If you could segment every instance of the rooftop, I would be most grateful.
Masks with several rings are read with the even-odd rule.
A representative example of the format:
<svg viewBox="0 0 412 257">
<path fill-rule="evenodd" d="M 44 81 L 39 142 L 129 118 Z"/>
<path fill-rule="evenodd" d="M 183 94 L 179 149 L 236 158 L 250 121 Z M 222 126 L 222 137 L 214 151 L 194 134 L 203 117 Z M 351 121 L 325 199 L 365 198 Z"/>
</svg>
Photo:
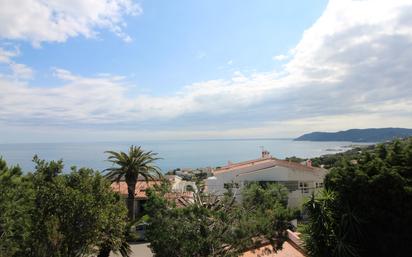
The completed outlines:
<svg viewBox="0 0 412 257">
<path fill-rule="evenodd" d="M 277 166 L 285 167 L 297 170 L 306 171 L 311 171 L 320 170 L 321 168 L 314 167 L 310 165 L 306 165 L 294 162 L 283 160 L 277 159 L 273 157 L 269 157 L 271 158 L 263 158 L 251 160 L 243 162 L 235 163 L 231 163 L 218 169 L 214 170 L 213 174 L 220 174 L 218 173 L 228 172 L 236 170 L 243 169 L 255 166 L 259 169 L 261 169 L 260 165 L 265 167 L 263 168 L 268 168 L 272 167 Z"/>
<path fill-rule="evenodd" d="M 282 245 L 282 249 L 276 252 L 273 252 L 272 247 L 268 244 L 262 246 L 258 248 L 250 250 L 244 253 L 241 257 L 261 257 L 265 256 L 270 257 L 305 257 L 304 251 L 302 247 L 302 241 L 299 233 L 291 231 L 292 230 L 287 230 L 288 238 L 286 242 Z"/>
<path fill-rule="evenodd" d="M 143 200 L 147 199 L 146 190 L 155 186 L 156 185 L 160 185 L 162 181 L 158 180 L 153 180 L 155 181 L 137 181 L 135 191 L 135 198 L 139 200 Z M 120 181 L 119 183 L 117 182 L 112 183 L 111 186 L 112 190 L 119 193 L 120 194 L 126 196 L 128 195 L 128 187 L 126 182 L 124 181 Z M 187 198 L 192 198 L 193 196 L 193 192 L 178 192 L 180 193 L 175 192 L 177 193 L 172 193 L 168 194 L 168 198 L 171 199 L 175 199 L 180 197 Z"/>
<path fill-rule="evenodd" d="M 244 253 L 241 257 L 265 257 L 263 256 L 271 257 L 305 257 L 305 255 L 293 245 L 293 244 L 288 241 L 286 241 L 283 245 L 281 250 L 277 251 L 276 253 L 271 250 L 271 246 L 269 245 L 263 246 L 259 248 L 248 251 Z"/>
<path fill-rule="evenodd" d="M 135 189 L 135 198 L 138 199 L 145 199 L 147 198 L 146 191 L 148 189 L 161 184 L 161 181 L 157 180 L 153 181 L 147 181 L 149 182 L 143 181 L 137 181 Z M 111 184 L 111 189 L 112 187 L 113 191 L 117 192 L 122 195 L 128 195 L 128 187 L 126 182 L 125 181 L 121 181 L 119 182 L 115 182 Z"/>
</svg>

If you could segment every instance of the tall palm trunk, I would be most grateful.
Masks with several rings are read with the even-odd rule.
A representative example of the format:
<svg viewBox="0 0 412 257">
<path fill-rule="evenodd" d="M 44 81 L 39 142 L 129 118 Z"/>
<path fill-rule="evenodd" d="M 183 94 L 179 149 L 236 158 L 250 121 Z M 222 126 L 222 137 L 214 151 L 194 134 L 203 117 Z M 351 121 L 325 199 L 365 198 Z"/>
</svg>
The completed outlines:
<svg viewBox="0 0 412 257">
<path fill-rule="evenodd" d="M 128 216 L 129 220 L 131 221 L 135 219 L 135 191 L 137 180 L 133 179 L 131 180 L 127 180 L 126 182 L 128 186 L 128 195 L 127 200 Z"/>
</svg>

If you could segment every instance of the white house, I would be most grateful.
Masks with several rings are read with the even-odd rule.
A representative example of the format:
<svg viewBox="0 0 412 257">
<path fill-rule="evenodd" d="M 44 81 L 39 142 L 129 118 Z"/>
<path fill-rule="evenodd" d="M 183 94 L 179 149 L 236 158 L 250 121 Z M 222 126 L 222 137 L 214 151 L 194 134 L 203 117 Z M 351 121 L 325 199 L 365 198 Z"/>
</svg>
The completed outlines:
<svg viewBox="0 0 412 257">
<path fill-rule="evenodd" d="M 187 181 L 183 180 L 180 176 L 176 175 L 167 175 L 166 178 L 168 179 L 171 184 L 172 188 L 172 192 L 181 193 L 193 191 L 193 192 L 197 192 L 197 187 L 195 182 L 191 181 Z"/>
<path fill-rule="evenodd" d="M 313 167 L 310 160 L 303 164 L 273 158 L 267 151 L 263 151 L 260 159 L 237 163 L 230 163 L 226 166 L 213 170 L 213 176 L 208 178 L 205 183 L 207 191 L 214 194 L 222 195 L 226 192 L 228 187 L 232 187 L 237 198 L 240 199 L 240 191 L 243 186 L 251 182 L 258 182 L 263 184 L 268 183 L 278 183 L 283 185 L 289 190 L 288 207 L 300 207 L 304 199 L 317 189 L 323 187 L 323 180 L 328 170 L 321 168 Z"/>
</svg>

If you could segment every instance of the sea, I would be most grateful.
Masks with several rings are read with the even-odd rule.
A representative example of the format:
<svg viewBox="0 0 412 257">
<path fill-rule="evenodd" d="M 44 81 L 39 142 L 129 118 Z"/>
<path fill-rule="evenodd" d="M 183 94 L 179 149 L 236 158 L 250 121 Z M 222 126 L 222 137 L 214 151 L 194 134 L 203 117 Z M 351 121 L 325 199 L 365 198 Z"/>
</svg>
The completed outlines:
<svg viewBox="0 0 412 257">
<path fill-rule="evenodd" d="M 273 157 L 280 158 L 295 156 L 305 158 L 310 158 L 346 151 L 355 145 L 351 142 L 327 142 L 295 141 L 291 139 L 220 139 L 216 140 L 163 140 L 119 142 L 73 143 L 32 143 L 0 144 L 0 155 L 10 165 L 19 165 L 24 172 L 34 171 L 33 157 L 36 153 L 41 159 L 49 161 L 63 159 L 66 173 L 72 166 L 92 168 L 101 171 L 112 166 L 107 160 L 108 155 L 104 152 L 109 150 L 120 151 L 127 151 L 131 145 L 140 146 L 145 150 L 156 152 L 161 159 L 155 164 L 165 172 L 178 168 L 182 169 L 223 166 L 229 162 L 239 162 L 259 158 L 263 149 L 268 150 Z"/>
</svg>

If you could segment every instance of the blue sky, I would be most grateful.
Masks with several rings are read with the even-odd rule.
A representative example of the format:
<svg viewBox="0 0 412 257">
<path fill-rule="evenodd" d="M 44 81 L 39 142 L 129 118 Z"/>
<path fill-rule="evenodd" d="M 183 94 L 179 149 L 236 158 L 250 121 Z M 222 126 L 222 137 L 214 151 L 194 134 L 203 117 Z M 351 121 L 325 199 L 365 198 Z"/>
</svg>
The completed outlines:
<svg viewBox="0 0 412 257">
<path fill-rule="evenodd" d="M 49 42 L 43 43 L 40 48 L 33 48 L 30 42 L 17 41 L 23 54 L 15 60 L 35 68 L 37 74 L 32 83 L 40 86 L 55 85 L 55 80 L 49 76 L 51 67 L 58 67 L 83 76 L 89 76 L 101 73 L 117 74 L 125 76 L 136 85 L 136 89 L 156 95 L 170 94 L 182 87 L 194 82 L 220 78 L 229 78 L 236 69 L 248 72 L 253 70 L 268 71 L 280 66 L 279 62 L 271 58 L 276 55 L 285 53 L 298 43 L 303 31 L 307 28 L 320 16 L 326 5 L 326 0 L 304 1 L 195 1 L 188 0 L 184 1 L 149 1 L 139 2 L 144 13 L 134 16 L 124 16 L 127 27 L 123 30 L 134 40 L 128 44 L 109 31 L 100 30 L 96 39 L 88 39 L 81 36 L 69 39 L 64 43 Z"/>
<path fill-rule="evenodd" d="M 0 123 L 0 142 L 102 141 L 109 137 L 114 140 L 145 138 L 175 139 L 186 138 L 291 137 L 314 130 L 330 131 L 358 127 L 412 127 L 410 105 L 412 101 L 409 70 L 412 54 L 412 6 L 408 1 L 331 0 L 295 1 L 199 1 L 67 0 L 56 1 L 21 0 L 17 1 L 0 1 Z"/>
</svg>

